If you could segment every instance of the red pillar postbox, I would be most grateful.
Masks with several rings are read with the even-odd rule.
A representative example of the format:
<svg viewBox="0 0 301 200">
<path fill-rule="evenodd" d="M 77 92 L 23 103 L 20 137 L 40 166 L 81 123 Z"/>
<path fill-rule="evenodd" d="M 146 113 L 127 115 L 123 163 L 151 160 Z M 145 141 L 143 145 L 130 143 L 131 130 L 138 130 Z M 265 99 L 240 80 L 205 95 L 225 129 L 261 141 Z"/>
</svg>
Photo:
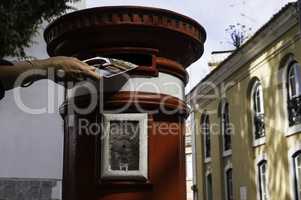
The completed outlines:
<svg viewBox="0 0 301 200">
<path fill-rule="evenodd" d="M 109 57 L 125 60 L 140 66 L 136 69 L 131 71 L 127 77 L 123 76 L 103 81 L 104 92 L 97 91 L 97 93 L 85 92 L 72 98 L 66 94 L 66 101 L 61 108 L 65 123 L 63 190 L 63 200 L 185 200 L 185 164 L 184 121 L 188 114 L 188 109 L 184 101 L 184 87 L 188 80 L 188 76 L 185 70 L 189 65 L 201 57 L 206 34 L 201 25 L 189 18 L 171 11 L 153 8 L 121 6 L 119 7 L 101 7 L 78 11 L 62 16 L 50 25 L 45 32 L 48 52 L 50 56 L 73 56 L 83 60 L 96 56 Z M 95 97 L 98 103 L 89 112 L 81 113 L 74 109 L 75 105 L 81 108 L 87 107 Z"/>
</svg>

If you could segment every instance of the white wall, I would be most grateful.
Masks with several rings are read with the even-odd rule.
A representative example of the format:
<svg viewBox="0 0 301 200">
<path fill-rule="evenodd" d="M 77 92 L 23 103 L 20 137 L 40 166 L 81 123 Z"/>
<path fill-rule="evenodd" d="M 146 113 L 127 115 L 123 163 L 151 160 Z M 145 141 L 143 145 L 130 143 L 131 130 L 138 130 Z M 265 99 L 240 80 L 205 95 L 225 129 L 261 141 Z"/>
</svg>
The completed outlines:
<svg viewBox="0 0 301 200">
<path fill-rule="evenodd" d="M 49 103 L 54 104 L 55 112 L 51 114 L 29 114 L 23 111 L 17 106 L 13 94 L 13 90 L 6 92 L 5 98 L 0 103 L 0 125 L 1 129 L 0 140 L 0 156 L 1 160 L 0 171 L 0 177 L 34 178 L 48 178 L 61 179 L 62 175 L 63 147 L 63 122 L 57 111 L 61 101 L 49 101 Z M 48 84 L 47 80 L 37 82 L 28 88 L 21 89 L 21 97 L 25 105 L 35 109 L 45 107 L 48 105 L 48 92 L 47 90 Z M 49 82 L 49 85 L 56 89 L 56 93 L 61 88 L 55 87 L 55 83 Z"/>
<path fill-rule="evenodd" d="M 15 178 L 39 178 L 62 179 L 63 155 L 63 121 L 58 112 L 58 107 L 62 104 L 63 91 L 62 87 L 52 82 L 46 80 L 42 80 L 35 83 L 28 88 L 21 88 L 21 96 L 27 106 L 33 108 L 38 108 L 47 107 L 48 103 L 54 106 L 54 113 L 48 113 L 36 115 L 26 113 L 17 106 L 13 94 L 13 90 L 6 92 L 5 98 L 0 101 L 0 157 L 1 161 L 0 168 L 0 177 Z M 33 38 L 34 42 L 32 46 L 26 50 L 27 55 L 40 59 L 49 57 L 46 51 L 46 45 L 43 38 L 43 34 L 46 24 L 43 24 L 39 33 Z M 79 2 L 74 6 L 80 9 L 85 8 L 85 0 Z M 48 96 L 48 92 L 54 89 L 55 93 L 55 97 Z"/>
</svg>

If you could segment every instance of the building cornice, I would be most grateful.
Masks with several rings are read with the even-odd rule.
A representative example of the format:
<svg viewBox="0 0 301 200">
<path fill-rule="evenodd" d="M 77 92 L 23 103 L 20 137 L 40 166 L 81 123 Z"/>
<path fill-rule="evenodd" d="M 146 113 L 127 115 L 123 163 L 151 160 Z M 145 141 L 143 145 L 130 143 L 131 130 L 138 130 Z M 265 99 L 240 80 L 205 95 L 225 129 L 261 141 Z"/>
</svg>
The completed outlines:
<svg viewBox="0 0 301 200">
<path fill-rule="evenodd" d="M 247 42 L 239 49 L 230 56 L 214 70 L 201 81 L 186 97 L 186 102 L 191 103 L 192 101 L 200 103 L 200 100 L 196 100 L 200 94 L 203 96 L 210 93 L 212 89 L 208 84 L 203 83 L 212 83 L 217 86 L 226 80 L 232 75 L 243 67 L 261 53 L 268 48 L 282 36 L 298 24 L 298 20 L 297 11 L 295 4 L 290 4 L 281 11 L 264 26 Z M 286 44 L 283 44 L 279 49 Z M 277 51 L 277 49 L 274 50 Z"/>
</svg>

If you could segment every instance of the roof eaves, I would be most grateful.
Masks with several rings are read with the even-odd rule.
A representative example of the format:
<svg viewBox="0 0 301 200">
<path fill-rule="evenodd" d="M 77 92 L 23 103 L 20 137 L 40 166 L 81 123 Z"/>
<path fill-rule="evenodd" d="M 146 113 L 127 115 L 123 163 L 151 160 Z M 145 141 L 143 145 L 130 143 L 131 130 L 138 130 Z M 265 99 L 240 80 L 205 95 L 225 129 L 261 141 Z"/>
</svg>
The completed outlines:
<svg viewBox="0 0 301 200">
<path fill-rule="evenodd" d="M 287 4 L 283 7 L 283 8 L 271 17 L 271 19 L 267 22 L 260 28 L 256 31 L 250 39 L 245 42 L 242 46 L 238 48 L 223 61 L 215 68 L 200 81 L 199 82 L 186 96 L 186 98 L 189 97 L 198 86 L 203 83 L 219 70 L 221 67 L 233 57 L 239 53 L 242 50 L 250 43 L 262 32 L 276 19 L 281 15 L 288 9 L 292 7 L 295 8 L 297 7 L 297 2 L 291 2 Z"/>
</svg>

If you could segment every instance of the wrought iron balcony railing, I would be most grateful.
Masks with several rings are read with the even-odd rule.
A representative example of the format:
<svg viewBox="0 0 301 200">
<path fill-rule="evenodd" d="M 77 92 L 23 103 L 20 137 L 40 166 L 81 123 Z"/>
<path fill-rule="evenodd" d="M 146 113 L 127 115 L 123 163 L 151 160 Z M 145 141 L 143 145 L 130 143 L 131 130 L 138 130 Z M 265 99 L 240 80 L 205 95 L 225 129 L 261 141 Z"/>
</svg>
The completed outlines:
<svg viewBox="0 0 301 200">
<path fill-rule="evenodd" d="M 261 138 L 265 136 L 265 126 L 264 119 L 264 115 L 262 112 L 261 114 L 257 113 L 258 114 L 255 114 L 254 118 L 255 134 L 255 139 L 257 139 Z"/>
<path fill-rule="evenodd" d="M 301 96 L 299 96 L 289 100 L 288 102 L 288 106 L 289 122 L 289 126 L 293 126 L 301 123 Z"/>
</svg>

